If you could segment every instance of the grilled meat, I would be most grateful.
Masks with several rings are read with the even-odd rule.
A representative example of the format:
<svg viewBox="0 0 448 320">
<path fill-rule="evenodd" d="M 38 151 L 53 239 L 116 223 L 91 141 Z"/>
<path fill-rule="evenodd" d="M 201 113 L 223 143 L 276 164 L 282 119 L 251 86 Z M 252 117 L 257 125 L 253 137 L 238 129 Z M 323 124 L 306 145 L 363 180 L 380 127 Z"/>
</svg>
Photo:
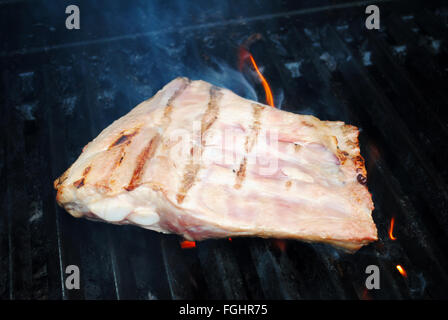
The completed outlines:
<svg viewBox="0 0 448 320">
<path fill-rule="evenodd" d="M 177 78 L 169 83 L 152 98 L 140 104 L 101 132 L 99 136 L 85 146 L 81 155 L 73 164 L 54 184 L 57 191 L 57 202 L 75 217 L 85 217 L 120 224 L 135 224 L 148 229 L 166 233 L 177 233 L 190 240 L 236 236 L 252 236 L 286 238 L 323 242 L 352 251 L 377 239 L 377 231 L 371 215 L 374 207 L 366 185 L 366 171 L 358 144 L 358 128 L 341 122 L 323 121 L 311 116 L 293 114 L 241 98 L 228 90 L 216 87 L 206 82 Z"/>
</svg>

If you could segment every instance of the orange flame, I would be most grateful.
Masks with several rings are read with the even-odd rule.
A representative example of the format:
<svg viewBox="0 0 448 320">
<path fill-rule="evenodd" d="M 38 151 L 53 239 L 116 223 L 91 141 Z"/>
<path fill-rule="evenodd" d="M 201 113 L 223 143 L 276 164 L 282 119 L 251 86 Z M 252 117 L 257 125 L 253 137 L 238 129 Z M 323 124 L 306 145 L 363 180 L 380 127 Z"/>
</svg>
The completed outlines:
<svg viewBox="0 0 448 320">
<path fill-rule="evenodd" d="M 271 90 L 268 83 L 260 71 L 252 55 L 249 52 L 249 58 L 262 83 L 263 87 L 265 91 L 266 96 L 266 100 L 267 104 L 273 107 L 275 107 L 273 99 L 272 91 Z"/>
<path fill-rule="evenodd" d="M 394 224 L 395 219 L 396 218 L 392 217 L 389 230 L 389 238 L 392 240 L 396 240 L 396 236 L 395 238 L 393 234 Z"/>
<path fill-rule="evenodd" d="M 185 240 L 180 243 L 182 249 L 187 249 L 196 247 L 196 242 L 194 241 L 189 241 Z"/>
<path fill-rule="evenodd" d="M 407 278 L 407 274 L 405 270 L 401 265 L 397 265 L 396 267 L 397 269 L 403 277 Z"/>
</svg>

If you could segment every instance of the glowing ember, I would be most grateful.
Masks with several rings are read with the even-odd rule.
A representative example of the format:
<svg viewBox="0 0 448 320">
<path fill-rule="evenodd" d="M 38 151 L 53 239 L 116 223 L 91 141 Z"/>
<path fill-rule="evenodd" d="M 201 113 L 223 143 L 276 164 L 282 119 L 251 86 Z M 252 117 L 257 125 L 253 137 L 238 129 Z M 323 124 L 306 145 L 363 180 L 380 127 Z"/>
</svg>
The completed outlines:
<svg viewBox="0 0 448 320">
<path fill-rule="evenodd" d="M 196 247 L 196 245 L 195 241 L 189 241 L 185 240 L 180 243 L 182 249 L 187 249 Z"/>
<path fill-rule="evenodd" d="M 399 271 L 402 276 L 406 278 L 407 276 L 407 274 L 403 267 L 401 265 L 397 265 L 396 267 L 398 271 Z"/>
<path fill-rule="evenodd" d="M 232 238 L 229 237 L 228 240 L 231 241 L 232 241 Z"/>
<path fill-rule="evenodd" d="M 368 291 L 365 287 L 364 289 L 361 297 L 362 300 L 372 300 L 371 296 L 370 296 Z"/>
<path fill-rule="evenodd" d="M 274 239 L 273 242 L 275 246 L 283 252 L 285 251 L 286 247 L 286 242 L 282 240 L 276 239 Z"/>
<path fill-rule="evenodd" d="M 396 240 L 396 236 L 395 238 L 393 234 L 394 224 L 395 219 L 396 218 L 392 217 L 389 230 L 389 238 L 392 240 Z"/>
<path fill-rule="evenodd" d="M 266 100 L 267 104 L 273 107 L 275 107 L 274 104 L 272 92 L 267 81 L 266 80 L 259 70 L 259 69 L 252 55 L 250 54 L 249 53 L 249 58 L 255 70 L 260 78 L 264 89 L 266 94 Z"/>
</svg>

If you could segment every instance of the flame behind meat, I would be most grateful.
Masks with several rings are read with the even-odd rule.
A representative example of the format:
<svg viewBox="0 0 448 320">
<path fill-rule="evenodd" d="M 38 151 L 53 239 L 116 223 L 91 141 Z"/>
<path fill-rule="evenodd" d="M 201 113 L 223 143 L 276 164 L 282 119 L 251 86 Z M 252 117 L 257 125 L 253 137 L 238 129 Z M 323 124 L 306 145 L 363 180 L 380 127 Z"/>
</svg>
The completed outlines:
<svg viewBox="0 0 448 320">
<path fill-rule="evenodd" d="M 407 273 L 404 268 L 400 265 L 397 265 L 396 267 L 397 269 L 404 278 L 407 278 Z"/>
</svg>

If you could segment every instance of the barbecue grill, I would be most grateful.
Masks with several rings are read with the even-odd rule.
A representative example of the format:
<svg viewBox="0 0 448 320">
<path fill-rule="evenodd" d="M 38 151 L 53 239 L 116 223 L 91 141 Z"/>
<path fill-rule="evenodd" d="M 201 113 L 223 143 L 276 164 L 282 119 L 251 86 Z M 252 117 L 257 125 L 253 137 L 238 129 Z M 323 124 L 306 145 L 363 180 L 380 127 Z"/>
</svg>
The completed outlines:
<svg viewBox="0 0 448 320">
<path fill-rule="evenodd" d="M 374 299 L 448 299 L 448 167 L 448 117 L 441 112 L 448 106 L 448 5 L 439 0 L 428 4 L 421 1 L 272 1 L 253 0 L 241 2 L 202 1 L 22 1 L 2 0 L 0 4 L 1 127 L 0 140 L 0 299 Z M 275 106 L 294 113 L 311 114 L 323 120 L 339 120 L 361 127 L 360 144 L 368 172 L 368 187 L 375 205 L 373 216 L 380 240 L 351 255 L 326 245 L 274 239 L 236 238 L 196 242 L 194 248 L 182 248 L 180 236 L 165 235 L 131 226 L 119 226 L 73 218 L 56 205 L 53 182 L 78 156 L 84 146 L 109 124 L 178 76 L 200 79 L 228 88 L 245 97 L 265 103 L 265 92 L 251 65 L 240 65 L 239 49 L 243 46 L 250 51 L 272 89 Z M 80 30 L 65 29 L 65 8 L 71 4 L 79 5 L 81 19 Z M 379 30 L 367 30 L 365 7 L 376 4 L 381 12 Z M 69 290 L 65 284 L 68 265 L 79 266 L 81 289 Z M 368 265 L 377 265 L 380 271 L 380 289 L 367 289 L 365 284 Z"/>
</svg>

